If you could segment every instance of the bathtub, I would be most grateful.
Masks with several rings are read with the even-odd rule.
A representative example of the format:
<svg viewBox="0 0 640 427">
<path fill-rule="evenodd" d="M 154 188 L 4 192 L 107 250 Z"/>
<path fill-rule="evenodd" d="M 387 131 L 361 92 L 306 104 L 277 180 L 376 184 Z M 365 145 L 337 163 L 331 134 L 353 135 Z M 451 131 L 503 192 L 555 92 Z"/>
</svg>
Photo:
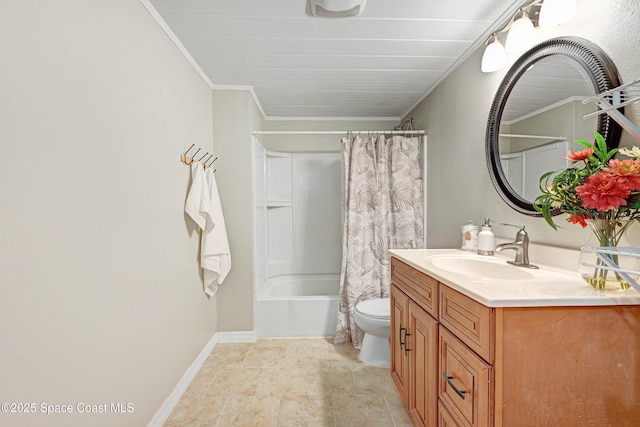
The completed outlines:
<svg viewBox="0 0 640 427">
<path fill-rule="evenodd" d="M 321 275 L 285 275 L 269 278 L 264 285 L 260 287 L 256 295 L 254 314 L 255 333 L 258 338 L 283 337 L 318 337 L 333 336 L 335 332 L 338 306 L 339 280 L 340 274 L 325 274 Z"/>
</svg>

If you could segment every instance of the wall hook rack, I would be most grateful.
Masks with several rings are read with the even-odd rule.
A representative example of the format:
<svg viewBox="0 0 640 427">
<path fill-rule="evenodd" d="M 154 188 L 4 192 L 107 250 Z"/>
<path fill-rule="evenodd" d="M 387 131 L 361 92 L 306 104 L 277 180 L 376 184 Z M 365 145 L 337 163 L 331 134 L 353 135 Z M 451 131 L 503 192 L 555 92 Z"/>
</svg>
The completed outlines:
<svg viewBox="0 0 640 427">
<path fill-rule="evenodd" d="M 196 151 L 192 154 L 188 153 L 196 146 L 193 143 L 185 152 L 180 154 L 180 161 L 187 165 L 191 165 L 195 161 L 200 162 L 203 166 L 204 169 L 211 167 L 218 157 L 212 158 L 215 156 L 206 151 L 203 155 L 198 158 L 197 157 L 202 148 L 198 147 Z"/>
</svg>

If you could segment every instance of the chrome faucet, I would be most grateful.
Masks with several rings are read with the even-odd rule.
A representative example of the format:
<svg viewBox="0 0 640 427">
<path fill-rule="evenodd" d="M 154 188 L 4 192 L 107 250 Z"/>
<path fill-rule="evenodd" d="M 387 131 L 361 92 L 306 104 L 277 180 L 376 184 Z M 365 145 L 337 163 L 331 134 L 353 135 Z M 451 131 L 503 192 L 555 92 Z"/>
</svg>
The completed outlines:
<svg viewBox="0 0 640 427">
<path fill-rule="evenodd" d="M 540 267 L 530 264 L 528 254 L 529 237 L 525 230 L 525 226 L 518 226 L 510 224 L 500 223 L 504 226 L 511 226 L 519 228 L 514 242 L 501 244 L 497 245 L 495 249 L 497 253 L 506 249 L 513 249 L 516 253 L 514 261 L 506 261 L 515 266 L 537 269 Z"/>
</svg>

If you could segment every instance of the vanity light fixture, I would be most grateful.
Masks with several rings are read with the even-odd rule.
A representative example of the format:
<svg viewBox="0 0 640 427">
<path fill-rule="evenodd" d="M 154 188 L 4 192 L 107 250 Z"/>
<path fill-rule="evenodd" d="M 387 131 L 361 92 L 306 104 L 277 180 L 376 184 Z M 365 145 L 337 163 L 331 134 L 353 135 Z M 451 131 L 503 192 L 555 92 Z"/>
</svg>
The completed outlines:
<svg viewBox="0 0 640 427">
<path fill-rule="evenodd" d="M 522 16 L 514 21 L 508 33 L 505 45 L 505 48 L 508 53 L 517 53 L 522 52 L 530 48 L 535 44 L 536 38 L 534 25 L 529 16 L 526 10 L 521 9 Z"/>
<path fill-rule="evenodd" d="M 535 25 L 548 26 L 564 23 L 571 19 L 576 13 L 576 0 L 534 0 L 526 4 L 524 4 L 502 28 L 494 32 L 489 38 L 482 58 L 481 71 L 487 73 L 498 71 L 507 64 L 506 53 L 520 53 L 532 47 L 536 43 Z M 506 50 L 498 38 L 498 33 L 508 32 L 506 39 Z"/>
<path fill-rule="evenodd" d="M 481 68 L 482 72 L 488 73 L 496 71 L 502 68 L 506 65 L 506 52 L 504 47 L 495 33 L 492 35 L 493 41 L 489 42 L 484 52 L 482 59 Z"/>
<path fill-rule="evenodd" d="M 567 22 L 575 16 L 577 12 L 576 0 L 545 0 L 541 8 L 540 13 L 539 23 L 541 27 L 547 27 L 562 24 Z"/>
</svg>

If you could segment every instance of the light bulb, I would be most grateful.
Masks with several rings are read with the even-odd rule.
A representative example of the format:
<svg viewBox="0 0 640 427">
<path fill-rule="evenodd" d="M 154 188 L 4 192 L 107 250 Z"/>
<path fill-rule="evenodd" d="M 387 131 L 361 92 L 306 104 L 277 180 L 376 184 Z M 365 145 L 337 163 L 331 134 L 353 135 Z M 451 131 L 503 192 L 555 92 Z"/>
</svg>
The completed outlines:
<svg viewBox="0 0 640 427">
<path fill-rule="evenodd" d="M 516 53 L 524 51 L 531 47 L 535 42 L 536 39 L 534 26 L 532 22 L 529 18 L 527 12 L 523 10 L 523 16 L 515 21 L 509 30 L 505 45 L 506 51 L 510 53 Z"/>
<path fill-rule="evenodd" d="M 481 71 L 487 73 L 493 72 L 498 70 L 502 68 L 506 65 L 506 53 L 504 48 L 502 44 L 494 34 L 494 39 L 491 43 L 487 45 L 482 58 L 481 67 Z"/>
<path fill-rule="evenodd" d="M 576 0 L 544 0 L 540 10 L 539 21 L 539 25 L 542 27 L 547 27 L 562 24 L 568 21 L 576 15 L 577 9 Z"/>
</svg>

